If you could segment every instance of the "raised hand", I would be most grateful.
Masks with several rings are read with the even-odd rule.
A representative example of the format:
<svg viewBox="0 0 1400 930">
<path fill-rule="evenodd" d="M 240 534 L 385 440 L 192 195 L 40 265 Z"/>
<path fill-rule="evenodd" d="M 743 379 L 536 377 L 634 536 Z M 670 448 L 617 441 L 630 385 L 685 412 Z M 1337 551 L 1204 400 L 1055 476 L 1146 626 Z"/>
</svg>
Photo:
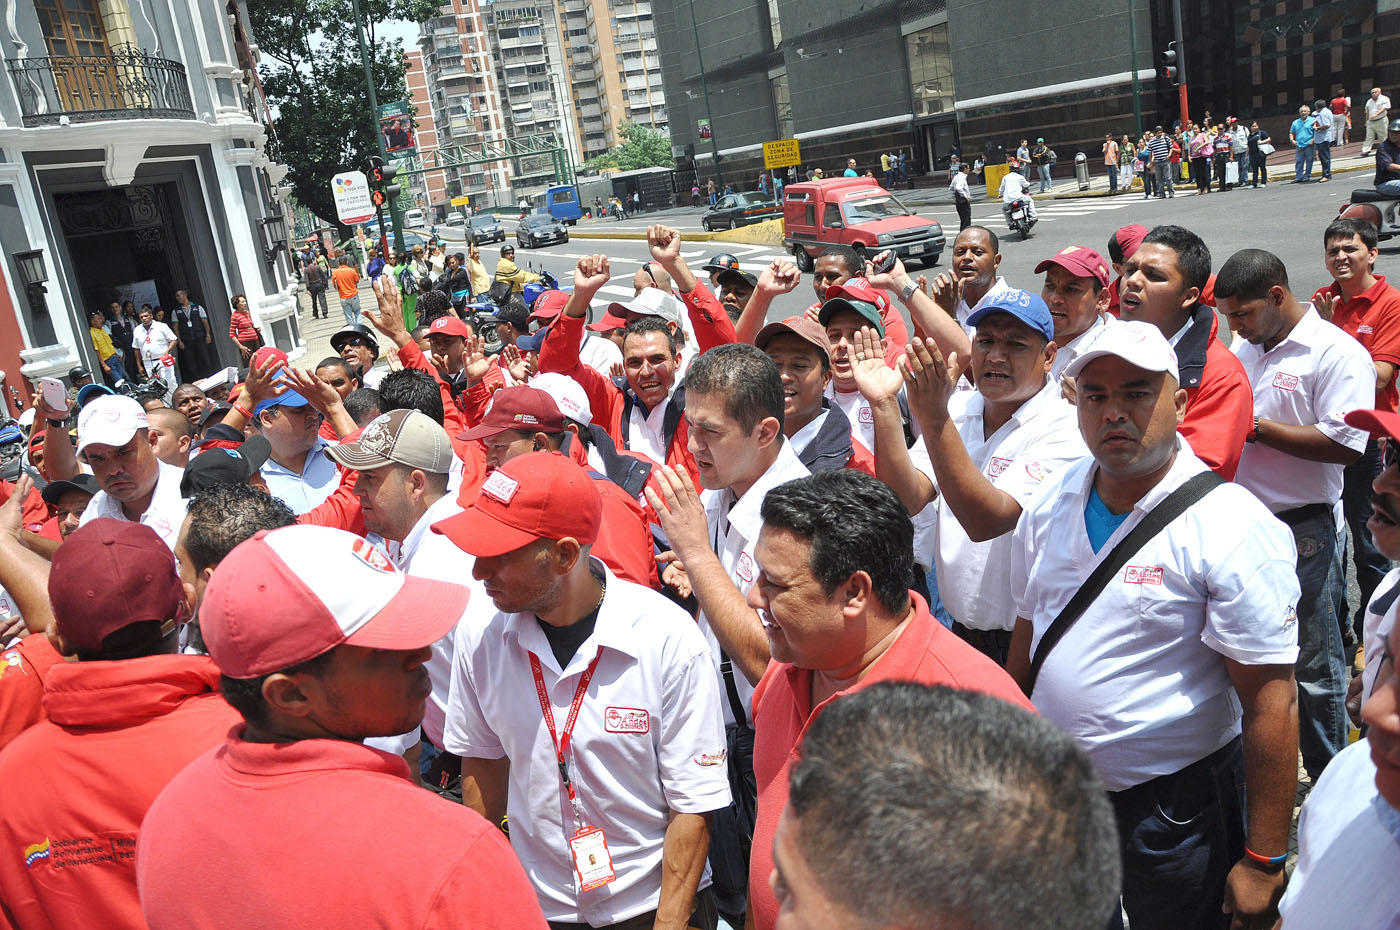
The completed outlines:
<svg viewBox="0 0 1400 930">
<path fill-rule="evenodd" d="M 940 423 L 948 418 L 948 403 L 956 389 L 959 372 L 957 354 L 951 353 L 946 363 L 933 340 L 915 337 L 899 366 L 911 411 L 921 424 Z"/>
<path fill-rule="evenodd" d="M 680 232 L 672 228 L 662 225 L 653 225 L 648 227 L 647 238 L 649 249 L 653 259 L 665 267 L 679 260 L 680 256 L 681 238 Z"/>
<path fill-rule="evenodd" d="M 574 272 L 574 288 L 576 292 L 583 292 L 589 295 L 595 293 L 603 286 L 607 284 L 611 277 L 608 258 L 602 254 L 593 254 L 579 259 Z"/>
<path fill-rule="evenodd" d="M 485 352 L 485 341 L 481 336 L 473 334 L 465 338 L 464 369 L 468 386 L 478 384 L 489 373 L 491 363 Z"/>
<path fill-rule="evenodd" d="M 332 408 L 342 403 L 340 396 L 336 390 L 313 371 L 287 366 L 283 369 L 284 375 L 291 383 L 293 388 L 307 400 L 310 405 L 324 415 Z"/>
<path fill-rule="evenodd" d="M 793 263 L 780 259 L 775 259 L 759 276 L 756 290 L 773 297 L 788 293 L 797 288 L 801 280 L 801 273 Z"/>
<path fill-rule="evenodd" d="M 936 277 L 933 283 L 933 298 L 936 305 L 951 316 L 955 314 L 956 308 L 961 296 L 961 280 L 949 272 L 943 272 Z"/>
<path fill-rule="evenodd" d="M 873 287 L 880 289 L 897 293 L 902 289 L 908 280 L 908 276 L 902 261 L 896 257 L 895 263 L 889 271 L 878 274 L 874 273 L 874 268 L 888 253 L 887 249 L 876 254 L 872 260 L 866 261 L 863 271 L 864 275 Z"/>
<path fill-rule="evenodd" d="M 403 321 L 401 295 L 392 275 L 381 275 L 374 284 L 377 309 L 363 308 L 361 313 L 375 329 L 400 348 L 411 340 Z"/>
<path fill-rule="evenodd" d="M 513 379 L 518 382 L 524 383 L 534 374 L 527 352 L 524 356 L 514 344 L 503 347 L 500 354 L 502 362 Z"/>
<path fill-rule="evenodd" d="M 1331 321 L 1336 311 L 1339 307 L 1341 303 L 1341 299 L 1340 295 L 1333 295 L 1329 297 L 1324 297 L 1318 300 L 1314 304 L 1319 314 L 1324 320 Z"/>
<path fill-rule="evenodd" d="M 699 493 L 685 469 L 676 469 L 663 465 L 653 473 L 655 477 L 654 488 L 649 484 L 645 489 L 645 494 L 670 542 L 675 557 L 684 560 L 709 549 L 709 534 L 704 507 L 701 503 Z"/>
<path fill-rule="evenodd" d="M 279 376 L 280 371 L 288 367 L 285 360 L 274 357 L 269 354 L 260 364 L 249 368 L 244 384 L 244 391 L 248 397 L 247 408 L 252 411 L 261 401 L 274 397 L 280 396 L 289 389 L 288 383 Z"/>
<path fill-rule="evenodd" d="M 872 328 L 863 326 L 853 339 L 851 359 L 852 375 L 862 396 L 872 404 L 897 396 L 903 383 L 903 377 L 899 371 L 886 365 L 884 354 L 884 342 Z"/>
</svg>

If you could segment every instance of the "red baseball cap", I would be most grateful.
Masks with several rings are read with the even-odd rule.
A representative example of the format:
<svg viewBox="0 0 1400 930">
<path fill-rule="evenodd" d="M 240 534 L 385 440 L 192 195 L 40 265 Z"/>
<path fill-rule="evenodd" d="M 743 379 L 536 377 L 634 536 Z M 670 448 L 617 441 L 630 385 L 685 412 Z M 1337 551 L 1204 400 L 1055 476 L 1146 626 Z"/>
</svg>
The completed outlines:
<svg viewBox="0 0 1400 930">
<path fill-rule="evenodd" d="M 448 537 L 454 544 L 475 557 L 492 557 L 509 553 L 541 539 L 573 538 L 585 546 L 596 542 L 602 515 L 602 498 L 586 471 L 572 460 L 556 452 L 532 452 L 514 458 L 490 474 L 482 484 L 479 498 L 461 513 L 434 524 L 432 530 Z"/>
<path fill-rule="evenodd" d="M 152 621 L 164 624 L 163 633 L 182 620 L 184 593 L 169 546 L 147 525 L 101 516 L 76 529 L 54 553 L 47 588 L 58 630 L 66 642 L 82 652 L 101 652 L 103 641 L 111 634 L 134 623 Z"/>
<path fill-rule="evenodd" d="M 889 298 L 883 290 L 873 287 L 865 277 L 853 277 L 843 283 L 829 286 L 824 295 L 824 300 L 829 300 L 836 297 L 862 301 L 876 305 L 882 315 L 890 308 Z"/>
<path fill-rule="evenodd" d="M 264 365 L 269 359 L 273 359 L 285 363 L 289 360 L 286 352 L 278 348 L 271 346 L 265 346 L 255 351 L 249 361 L 249 368 L 258 368 Z"/>
<path fill-rule="evenodd" d="M 600 320 L 587 326 L 588 330 L 601 333 L 608 332 L 626 327 L 627 322 L 624 318 L 614 315 L 609 309 Z"/>
<path fill-rule="evenodd" d="M 518 385 L 497 390 L 492 396 L 487 410 L 478 426 L 459 434 L 458 439 L 476 440 L 483 439 L 507 430 L 521 430 L 532 433 L 538 432 L 555 433 L 563 431 L 566 427 L 564 417 L 554 399 L 547 392 L 525 385 Z"/>
<path fill-rule="evenodd" d="M 352 533 L 330 527 L 295 525 L 258 533 L 235 548 L 215 569 L 200 608 L 200 626 L 208 652 L 225 675 L 240 679 L 254 678 L 305 662 L 343 644 L 386 650 L 412 650 L 426 647 L 450 633 L 466 609 L 470 590 L 457 584 L 404 574 L 368 541 Z"/>
<path fill-rule="evenodd" d="M 1400 439 L 1400 414 L 1389 411 L 1376 409 L 1372 410 L 1358 409 L 1347 413 L 1344 417 L 1344 421 L 1348 426 L 1366 430 L 1373 435 L 1381 435 L 1394 439 Z"/>
<path fill-rule="evenodd" d="M 1064 248 L 1054 256 L 1039 262 L 1033 272 L 1040 275 L 1053 265 L 1058 265 L 1078 277 L 1091 277 L 1096 279 L 1101 287 L 1106 287 L 1109 283 L 1109 266 L 1102 256 L 1095 249 L 1072 245 Z"/>
<path fill-rule="evenodd" d="M 570 292 L 554 289 L 544 291 L 535 301 L 529 319 L 551 320 L 558 316 L 569 299 Z"/>
<path fill-rule="evenodd" d="M 448 314 L 433 320 L 428 329 L 429 335 L 437 334 L 466 339 L 471 335 L 471 331 L 464 321 L 452 314 Z"/>
<path fill-rule="evenodd" d="M 1149 232 L 1148 228 L 1140 224 L 1132 224 L 1121 228 L 1115 232 L 1114 236 L 1121 249 L 1125 260 L 1133 256 Z"/>
</svg>

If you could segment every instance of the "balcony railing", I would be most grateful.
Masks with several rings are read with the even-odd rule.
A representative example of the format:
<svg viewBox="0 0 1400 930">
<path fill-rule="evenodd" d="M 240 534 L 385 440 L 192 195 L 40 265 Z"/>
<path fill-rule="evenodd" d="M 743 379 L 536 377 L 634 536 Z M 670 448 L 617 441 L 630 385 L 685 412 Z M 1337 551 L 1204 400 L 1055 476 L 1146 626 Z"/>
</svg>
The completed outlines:
<svg viewBox="0 0 1400 930">
<path fill-rule="evenodd" d="M 180 63 L 152 56 L 131 46 L 121 46 L 106 56 L 55 56 L 6 61 L 20 104 L 24 127 L 59 124 L 65 116 L 70 122 L 144 118 L 196 119 L 184 66 Z"/>
</svg>

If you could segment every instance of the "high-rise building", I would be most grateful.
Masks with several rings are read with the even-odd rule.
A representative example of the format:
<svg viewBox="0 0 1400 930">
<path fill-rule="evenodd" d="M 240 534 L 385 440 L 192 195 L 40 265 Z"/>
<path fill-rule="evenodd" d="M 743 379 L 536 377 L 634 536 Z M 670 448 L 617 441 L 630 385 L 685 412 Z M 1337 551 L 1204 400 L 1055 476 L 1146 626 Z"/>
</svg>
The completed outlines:
<svg viewBox="0 0 1400 930">
<path fill-rule="evenodd" d="M 415 111 L 415 129 L 420 158 L 422 152 L 439 149 L 439 143 L 436 122 L 431 103 L 431 93 L 428 87 L 423 53 L 421 49 L 407 49 L 404 54 L 407 63 L 406 78 L 410 101 Z M 411 177 L 411 189 L 417 206 L 427 213 L 432 204 L 448 203 L 446 171 L 438 170 Z"/>
</svg>

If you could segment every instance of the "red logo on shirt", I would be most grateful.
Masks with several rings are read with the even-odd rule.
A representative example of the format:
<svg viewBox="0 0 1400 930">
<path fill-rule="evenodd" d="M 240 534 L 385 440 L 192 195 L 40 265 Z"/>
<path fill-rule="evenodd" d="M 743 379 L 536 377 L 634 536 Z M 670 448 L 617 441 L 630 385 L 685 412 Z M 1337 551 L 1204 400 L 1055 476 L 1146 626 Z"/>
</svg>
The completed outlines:
<svg viewBox="0 0 1400 930">
<path fill-rule="evenodd" d="M 393 566 L 382 552 L 366 540 L 357 537 L 352 544 L 352 554 L 369 567 L 378 571 L 393 574 L 395 570 Z"/>
<path fill-rule="evenodd" d="M 1126 567 L 1123 580 L 1127 584 L 1142 584 L 1161 585 L 1163 580 L 1163 568 L 1159 567 L 1135 566 L 1131 565 Z"/>
<path fill-rule="evenodd" d="M 869 406 L 863 405 L 858 412 L 858 421 L 862 424 L 873 424 L 873 411 Z"/>
<path fill-rule="evenodd" d="M 1282 372 L 1277 372 L 1272 382 L 1273 386 L 1290 392 L 1295 391 L 1299 384 L 1299 377 Z"/>
<path fill-rule="evenodd" d="M 998 457 L 993 457 L 990 461 L 987 470 L 988 477 L 994 479 L 1000 476 L 1011 463 L 1013 459 Z"/>
<path fill-rule="evenodd" d="M 736 576 L 744 583 L 751 583 L 754 579 L 753 565 L 752 560 L 747 552 L 741 553 L 736 565 Z"/>
<path fill-rule="evenodd" d="M 611 733 L 634 733 L 643 734 L 649 732 L 650 717 L 646 710 L 637 708 L 609 706 L 605 709 L 604 720 L 605 731 Z"/>
</svg>

